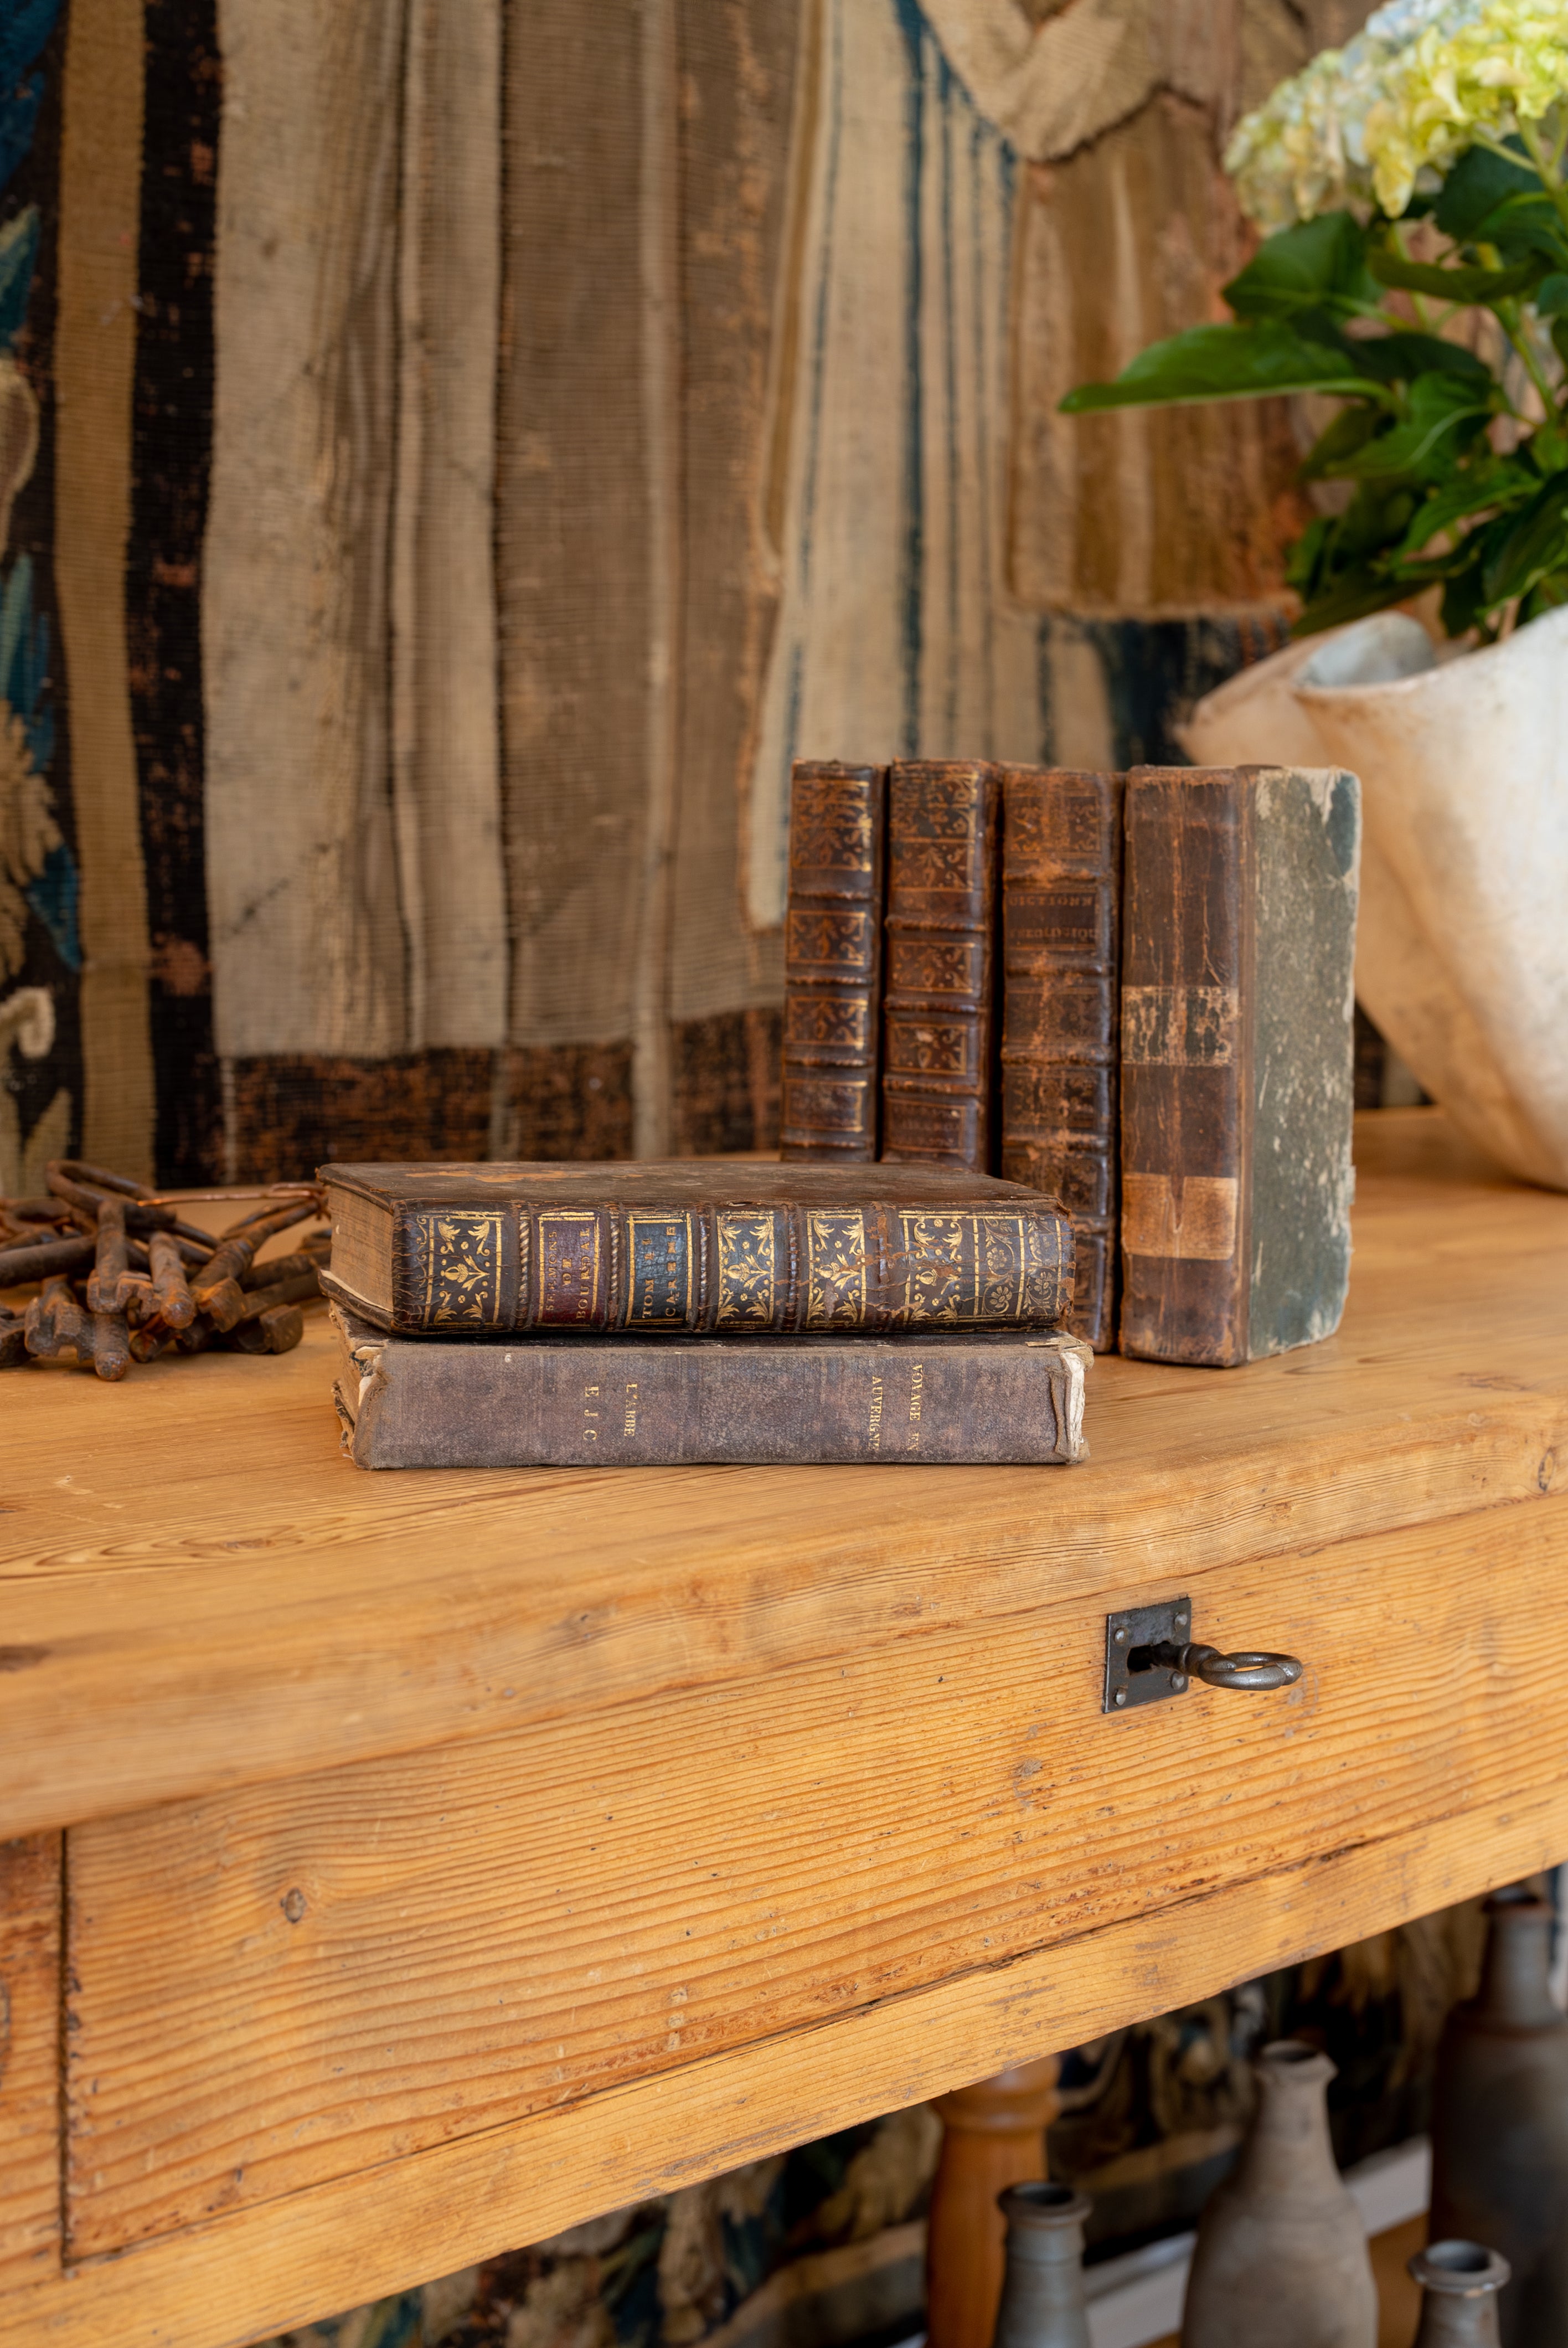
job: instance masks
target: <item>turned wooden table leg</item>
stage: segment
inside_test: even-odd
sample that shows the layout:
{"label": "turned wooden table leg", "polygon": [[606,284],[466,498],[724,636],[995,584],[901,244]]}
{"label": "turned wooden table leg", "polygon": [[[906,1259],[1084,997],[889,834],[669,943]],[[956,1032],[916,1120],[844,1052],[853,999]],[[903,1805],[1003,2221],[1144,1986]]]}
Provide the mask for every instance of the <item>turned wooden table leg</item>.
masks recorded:
{"label": "turned wooden table leg", "polygon": [[927,2250],[928,2348],[990,2348],[1002,2281],[1005,2228],[996,2199],[1005,2187],[1046,2175],[1044,2131],[1055,2110],[1058,2060],[1054,2055],[1014,2067],[936,2100],[932,2107],[944,2122],[944,2139],[932,2190]]}

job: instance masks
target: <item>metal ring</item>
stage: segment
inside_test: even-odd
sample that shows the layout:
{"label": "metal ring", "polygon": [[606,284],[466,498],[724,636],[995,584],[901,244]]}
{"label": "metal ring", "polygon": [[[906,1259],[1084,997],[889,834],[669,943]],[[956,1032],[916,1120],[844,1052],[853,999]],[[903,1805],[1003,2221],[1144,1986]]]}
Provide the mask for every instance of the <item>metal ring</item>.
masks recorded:
{"label": "metal ring", "polygon": [[1304,1673],[1304,1663],[1291,1655],[1264,1651],[1245,1651],[1225,1654],[1208,1647],[1190,1646],[1186,1652],[1186,1669],[1211,1686],[1255,1692],[1271,1691],[1297,1683]]}

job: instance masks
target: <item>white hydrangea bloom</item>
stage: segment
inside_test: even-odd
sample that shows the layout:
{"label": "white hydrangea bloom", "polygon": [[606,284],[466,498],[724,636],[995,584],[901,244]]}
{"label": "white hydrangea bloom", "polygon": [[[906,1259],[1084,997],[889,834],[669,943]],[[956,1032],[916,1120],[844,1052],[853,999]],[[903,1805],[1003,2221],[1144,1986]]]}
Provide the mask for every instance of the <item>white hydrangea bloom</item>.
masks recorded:
{"label": "white hydrangea bloom", "polygon": [[1481,131],[1499,140],[1539,121],[1568,94],[1568,0],[1488,0],[1472,17],[1451,27],[1437,23],[1424,29],[1394,63],[1385,93],[1368,113],[1364,136],[1377,201],[1390,216],[1402,212],[1423,170],[1441,176]]}
{"label": "white hydrangea bloom", "polygon": [[1446,40],[1483,15],[1487,0],[1389,0],[1343,49],[1324,51],[1239,123],[1226,150],[1225,166],[1235,180],[1244,211],[1269,232],[1348,203],[1365,211],[1378,199],[1367,135],[1373,117],[1386,123],[1403,61],[1423,42]]}

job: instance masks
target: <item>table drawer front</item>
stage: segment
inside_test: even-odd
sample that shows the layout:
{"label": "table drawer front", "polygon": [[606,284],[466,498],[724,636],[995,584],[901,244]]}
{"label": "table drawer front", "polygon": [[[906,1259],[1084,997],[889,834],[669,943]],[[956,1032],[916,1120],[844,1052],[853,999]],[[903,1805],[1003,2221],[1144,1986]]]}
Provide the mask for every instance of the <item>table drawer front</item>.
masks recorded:
{"label": "table drawer front", "polygon": [[1158,1578],[970,1633],[916,1633],[859,1654],[439,1752],[357,1766],[77,1829],[69,1838],[68,2224],[73,2256],[106,2250],[757,2039],[808,2025],[1156,1910],[1255,1878],[1293,1857],[1336,1852],[1556,1782],[1563,1773],[1547,1623],[1568,1556],[1568,1500],[1545,1501],[1187,1580],[1200,1639],[1292,1651],[1308,1665],[1299,1687],[1261,1697],[1205,1690],[1109,1718],[1099,1710],[1106,1609],[1173,1594]]}

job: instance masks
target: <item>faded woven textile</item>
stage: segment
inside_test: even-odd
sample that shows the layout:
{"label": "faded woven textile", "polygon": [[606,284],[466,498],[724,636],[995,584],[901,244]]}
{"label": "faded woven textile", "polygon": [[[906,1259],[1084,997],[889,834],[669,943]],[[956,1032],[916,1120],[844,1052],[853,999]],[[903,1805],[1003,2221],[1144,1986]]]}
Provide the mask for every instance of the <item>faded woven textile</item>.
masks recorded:
{"label": "faded woven textile", "polygon": [[869,0],[609,0],[589,18],[568,0],[73,0],[22,76],[0,226],[36,201],[45,222],[0,431],[15,471],[5,645],[30,648],[11,678],[5,857],[0,1147],[19,1169],[67,1145],[186,1179],[297,1172],[321,1155],[757,1147],[775,1131],[781,856],[790,752],[992,751],[1096,763],[1163,751],[1187,699],[1274,640],[1290,428],[1285,414],[1057,419],[1060,390],[1207,310],[1240,248],[1216,144],[1235,108],[1337,25],[1331,5]]}

